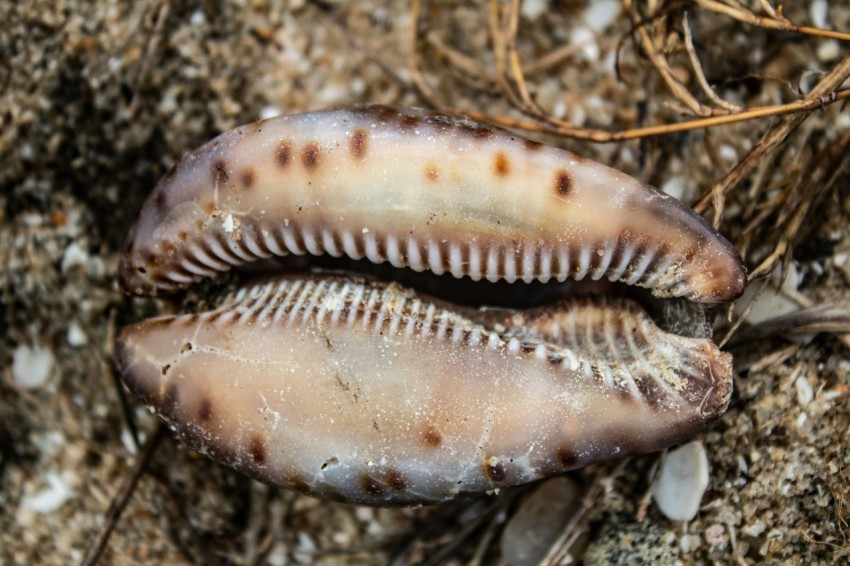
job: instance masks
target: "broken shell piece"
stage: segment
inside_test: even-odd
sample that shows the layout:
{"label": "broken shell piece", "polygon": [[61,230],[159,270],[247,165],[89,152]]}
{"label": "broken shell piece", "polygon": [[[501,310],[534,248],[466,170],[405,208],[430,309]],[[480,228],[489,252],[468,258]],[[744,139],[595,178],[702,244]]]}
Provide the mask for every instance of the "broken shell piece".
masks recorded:
{"label": "broken shell piece", "polygon": [[707,339],[682,337],[663,332],[636,306],[625,300],[564,302],[529,317],[540,317],[540,338],[523,340],[483,325],[456,309],[449,310],[396,285],[330,277],[282,279],[237,291],[215,310],[199,314],[154,318],[124,328],[118,339],[117,359],[124,382],[193,448],[262,481],[337,500],[370,505],[405,505],[440,502],[464,494],[478,494],[539,479],[605,459],[658,450],[690,437],[725,410],[731,390],[731,358]]}
{"label": "broken shell piece", "polygon": [[402,110],[378,106],[314,112],[265,120],[224,133],[181,161],[154,189],[128,239],[120,269],[120,282],[125,291],[152,295],[173,292],[219,272],[262,258],[292,254],[346,256],[473,279],[537,281],[605,278],[647,288],[657,297],[684,297],[697,302],[728,302],[740,296],[746,284],[745,270],[734,248],[688,206],[618,171],[563,150],[533,142],[485,124],[415,109]]}

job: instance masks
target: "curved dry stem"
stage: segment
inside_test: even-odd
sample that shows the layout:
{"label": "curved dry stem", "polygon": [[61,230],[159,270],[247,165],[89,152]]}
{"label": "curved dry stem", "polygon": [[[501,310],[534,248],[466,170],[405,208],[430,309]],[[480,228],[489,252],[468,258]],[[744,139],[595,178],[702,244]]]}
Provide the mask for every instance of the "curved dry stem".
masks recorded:
{"label": "curved dry stem", "polygon": [[766,2],[762,0],[761,5],[769,15],[765,17],[756,14],[736,2],[732,4],[719,2],[715,0],[695,0],[698,5],[709,10],[726,15],[744,23],[769,29],[800,33],[802,34],[834,39],[842,41],[850,41],[850,33],[833,30],[827,30],[811,26],[795,25],[785,18],[778,16],[773,8]]}

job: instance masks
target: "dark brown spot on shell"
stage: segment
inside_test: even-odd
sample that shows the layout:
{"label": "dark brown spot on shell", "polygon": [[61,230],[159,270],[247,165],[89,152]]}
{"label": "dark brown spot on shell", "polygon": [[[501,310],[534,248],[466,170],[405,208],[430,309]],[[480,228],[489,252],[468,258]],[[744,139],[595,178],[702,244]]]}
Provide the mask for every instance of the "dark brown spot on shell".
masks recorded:
{"label": "dark brown spot on shell", "polygon": [[180,164],[181,163],[177,163],[170,168],[163,177],[162,179],[163,181],[167,181],[174,177],[177,171]]}
{"label": "dark brown spot on shell", "polygon": [[256,465],[261,466],[265,464],[267,456],[266,451],[265,444],[261,436],[255,433],[250,439],[248,448],[248,452],[252,460]]}
{"label": "dark brown spot on shell", "polygon": [[573,468],[578,464],[579,458],[577,454],[569,448],[563,447],[557,451],[556,458],[557,460],[564,469],[568,469]]}
{"label": "dark brown spot on shell", "polygon": [[222,184],[227,182],[229,178],[229,174],[227,171],[227,167],[225,162],[221,159],[214,161],[212,168],[213,170],[213,177],[216,184]]}
{"label": "dark brown spot on shell", "polygon": [[188,232],[182,230],[178,232],[178,239],[182,242],[186,242],[188,238]]}
{"label": "dark brown spot on shell", "polygon": [[375,111],[375,116],[376,120],[383,123],[391,120],[401,113],[395,108],[387,106],[378,106],[374,107]]}
{"label": "dark brown spot on shell", "polygon": [[311,141],[306,144],[302,150],[301,155],[302,162],[306,169],[310,170],[314,170],[319,164],[321,152],[321,148],[317,142]]}
{"label": "dark brown spot on shell", "polygon": [[567,170],[561,170],[556,174],[555,187],[556,192],[558,196],[562,197],[567,196],[571,189],[572,180],[570,174]]}
{"label": "dark brown spot on shell", "polygon": [[331,484],[326,483],[322,483],[316,490],[314,494],[327,499],[338,502],[348,502],[348,498],[344,494]]}
{"label": "dark brown spot on shell", "polygon": [[198,410],[198,418],[203,422],[209,421],[212,415],[212,404],[209,398],[205,397],[201,399]]}
{"label": "dark brown spot on shell", "polygon": [[423,434],[423,439],[426,445],[435,448],[441,445],[442,441],[442,436],[440,432],[432,427],[428,427]]}
{"label": "dark brown spot on shell", "polygon": [[248,168],[243,169],[240,175],[240,178],[243,188],[248,189],[254,184],[256,175],[253,168],[248,167]]}
{"label": "dark brown spot on shell", "polygon": [[349,142],[349,150],[352,156],[353,157],[358,160],[362,160],[366,156],[368,149],[368,135],[367,131],[361,128],[354,131]]}
{"label": "dark brown spot on shell", "polygon": [[360,475],[359,482],[364,492],[373,497],[380,497],[385,494],[385,489],[383,485],[366,473]]}
{"label": "dark brown spot on shell", "polygon": [[537,151],[543,148],[545,145],[539,142],[527,139],[523,139],[523,144],[526,149],[530,151]]}
{"label": "dark brown spot on shell", "polygon": [[166,388],[162,401],[162,405],[163,411],[170,412],[174,410],[178,404],[180,395],[178,385],[172,381]]}
{"label": "dark brown spot on shell", "polygon": [[480,141],[486,141],[495,135],[495,130],[489,126],[481,124],[469,124],[468,123],[459,125],[459,129],[465,134],[468,135],[474,139]]}
{"label": "dark brown spot on shell", "polygon": [[275,151],[275,159],[278,165],[283,168],[288,167],[292,160],[293,146],[291,141],[286,140],[279,143]]}
{"label": "dark brown spot on shell", "polygon": [[428,164],[425,168],[424,173],[427,180],[432,182],[436,182],[440,175],[438,167],[434,164]]}
{"label": "dark brown spot on shell", "polygon": [[407,483],[399,471],[393,469],[389,469],[386,473],[386,484],[390,486],[393,490],[398,491],[406,491],[408,487]]}
{"label": "dark brown spot on shell", "polygon": [[406,115],[400,120],[400,125],[403,129],[412,130],[420,126],[423,120],[422,117],[415,115]]}
{"label": "dark brown spot on shell", "polygon": [[164,190],[157,190],[153,196],[153,201],[155,206],[161,209],[165,207],[166,203],[166,196]]}
{"label": "dark brown spot on shell", "polygon": [[301,494],[307,495],[311,494],[312,490],[309,483],[301,476],[297,474],[292,474],[287,478],[287,482],[290,488]]}
{"label": "dark brown spot on shell", "polygon": [[500,462],[493,463],[490,458],[485,459],[483,467],[486,474],[491,481],[492,482],[497,483],[504,482],[506,478],[506,471],[504,465]]}
{"label": "dark brown spot on shell", "polygon": [[510,164],[509,160],[507,156],[504,152],[499,152],[494,156],[493,163],[493,169],[495,173],[499,177],[506,177],[510,172]]}

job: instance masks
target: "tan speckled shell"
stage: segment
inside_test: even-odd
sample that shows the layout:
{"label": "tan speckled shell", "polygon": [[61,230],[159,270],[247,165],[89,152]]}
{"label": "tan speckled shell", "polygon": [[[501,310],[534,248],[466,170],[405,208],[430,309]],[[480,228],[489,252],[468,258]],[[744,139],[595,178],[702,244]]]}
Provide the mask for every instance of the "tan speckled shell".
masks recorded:
{"label": "tan speckled shell", "polygon": [[263,257],[293,253],[344,255],[403,267],[491,280],[608,279],[646,287],[659,297],[678,296],[701,302],[725,302],[739,297],[746,283],[745,271],[735,250],[700,217],[676,200],[624,174],[561,149],[536,144],[487,125],[419,110],[368,107],[283,116],[228,131],[187,157],[154,189],[129,237],[120,270],[120,282],[127,292],[151,294],[172,292],[215,273]]}

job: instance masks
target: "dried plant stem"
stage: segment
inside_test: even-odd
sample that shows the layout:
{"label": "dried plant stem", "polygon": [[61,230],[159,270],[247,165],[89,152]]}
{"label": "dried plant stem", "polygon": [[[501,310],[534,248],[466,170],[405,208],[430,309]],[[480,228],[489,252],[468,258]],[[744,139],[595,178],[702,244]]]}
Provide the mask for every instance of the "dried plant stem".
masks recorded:
{"label": "dried plant stem", "polygon": [[[694,97],[683,83],[675,76],[660,47],[665,38],[666,34],[663,29],[657,30],[654,39],[650,36],[646,26],[646,19],[637,11],[637,4],[630,0],[625,0],[624,4],[630,15],[644,50],[646,54],[659,73],[673,95],[691,112],[696,115],[705,117],[715,115],[716,111],[709,107],[702,104]],[[657,27],[662,24],[656,23]]]}
{"label": "dried plant stem", "polygon": [[98,563],[111,535],[123,512],[130,500],[141,477],[144,473],[157,447],[164,436],[164,426],[159,424],[147,440],[133,467],[131,473],[125,477],[105,516],[103,524],[97,535],[91,542],[87,549],[81,562],[81,566],[92,566]]}
{"label": "dried plant stem", "polygon": [[[731,170],[699,199],[693,209],[702,214],[710,206],[715,207],[714,224],[718,226],[724,207],[725,195],[741,182],[761,161],[765,156],[775,151],[791,132],[805,120],[808,112],[798,112],[784,118],[770,128],[748,154]],[[802,107],[798,109],[808,111],[824,107],[828,104],[850,96],[850,90],[836,91],[850,76],[850,56],[847,56],[815,86],[811,93],[804,99],[795,103]],[[733,114],[727,117],[739,116],[742,114]]]}
{"label": "dried plant stem", "polygon": [[643,138],[724,125],[762,118],[791,114],[805,116],[805,112],[821,109],[834,103],[850,97],[850,89],[833,91],[828,97],[809,96],[801,100],[785,104],[752,108],[739,113],[696,119],[674,124],[668,124],[618,131],[578,128],[565,122],[549,119],[545,125],[534,121],[493,116],[473,111],[463,112],[474,119],[486,121],[505,127],[556,135],[563,135],[572,138],[604,143]]}
{"label": "dried plant stem", "polygon": [[694,48],[692,35],[687,13],[683,13],[682,24],[684,29],[686,50],[699,83],[704,92],[714,104],[729,112],[740,112],[744,110],[743,106],[736,105],[728,102],[719,97],[710,86],[706,78]]}
{"label": "dried plant stem", "polygon": [[[769,17],[760,16],[748,10],[736,2],[734,5],[713,0],[695,0],[698,5],[712,11],[724,14],[744,23],[770,29],[792,32],[845,41],[850,41],[850,33],[823,29],[810,26],[795,25],[783,17],[779,17],[772,8],[768,8]],[[762,3],[763,8],[767,5],[766,1]]]}

